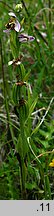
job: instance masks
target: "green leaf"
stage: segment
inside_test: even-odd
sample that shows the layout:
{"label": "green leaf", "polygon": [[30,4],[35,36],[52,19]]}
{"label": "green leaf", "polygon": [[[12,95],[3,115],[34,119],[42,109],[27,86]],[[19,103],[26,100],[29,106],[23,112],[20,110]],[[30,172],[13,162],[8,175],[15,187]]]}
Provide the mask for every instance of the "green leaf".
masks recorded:
{"label": "green leaf", "polygon": [[38,97],[34,100],[34,101],[30,107],[29,112],[29,116],[31,116],[32,112],[33,112],[35,107],[37,103]]}
{"label": "green leaf", "polygon": [[31,190],[32,190],[36,188],[36,183],[34,182],[30,183],[26,183],[26,189]]}
{"label": "green leaf", "polygon": [[30,70],[25,74],[24,78],[24,82],[25,80],[27,82],[30,75],[31,70]]}

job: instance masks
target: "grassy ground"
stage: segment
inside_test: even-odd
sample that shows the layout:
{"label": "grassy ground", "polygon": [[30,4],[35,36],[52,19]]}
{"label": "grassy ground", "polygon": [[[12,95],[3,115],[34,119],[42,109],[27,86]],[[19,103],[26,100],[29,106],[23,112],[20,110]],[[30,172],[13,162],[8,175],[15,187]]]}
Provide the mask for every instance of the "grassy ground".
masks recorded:
{"label": "grassy ground", "polygon": [[[17,200],[26,199],[35,199],[39,200],[44,199],[54,199],[53,184],[54,184],[53,179],[54,175],[53,171],[54,167],[54,121],[54,112],[53,108],[54,104],[54,62],[53,56],[54,52],[53,41],[53,28],[54,24],[53,19],[54,5],[53,0],[43,1],[39,0],[37,1],[33,0],[21,1],[12,1],[12,0],[0,1],[0,12],[1,16],[0,23],[1,30],[0,37],[0,90],[0,104],[1,102],[0,111],[0,160],[1,164],[0,169],[0,199],[4,200],[9,199]],[[8,24],[11,23],[11,19],[8,14],[12,10],[16,15],[21,27],[20,31],[23,27],[23,32],[16,32],[14,29],[15,23],[13,26],[14,20],[13,21],[12,26]],[[18,37],[20,33],[24,33],[34,37],[34,41],[30,41],[29,38],[26,38],[26,42],[20,42]],[[10,27],[10,33],[5,33],[4,30],[8,27]],[[10,61],[14,59],[13,65],[8,65],[9,60]],[[21,63],[20,65],[16,65],[17,58]],[[22,8],[17,5],[18,3],[22,3]]]}

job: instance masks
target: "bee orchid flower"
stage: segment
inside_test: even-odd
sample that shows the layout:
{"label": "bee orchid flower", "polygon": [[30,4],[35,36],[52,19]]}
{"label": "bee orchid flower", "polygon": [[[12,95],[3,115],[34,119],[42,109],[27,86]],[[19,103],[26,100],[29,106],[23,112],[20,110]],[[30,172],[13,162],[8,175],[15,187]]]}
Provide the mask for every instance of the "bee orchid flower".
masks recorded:
{"label": "bee orchid flower", "polygon": [[25,42],[29,41],[32,42],[35,38],[35,37],[27,35],[28,34],[23,33],[18,36],[19,40],[19,42]]}
{"label": "bee orchid flower", "polygon": [[11,31],[9,30],[16,30],[14,31],[19,32],[21,27],[19,21],[17,19],[16,15],[12,12],[10,12],[9,15],[11,17],[9,21],[5,26],[6,28],[6,30],[2,31],[8,33]]}
{"label": "bee orchid flower", "polygon": [[19,65],[21,64],[20,58],[16,58],[18,59],[14,59],[8,62],[8,66],[12,65],[16,65],[14,66]]}

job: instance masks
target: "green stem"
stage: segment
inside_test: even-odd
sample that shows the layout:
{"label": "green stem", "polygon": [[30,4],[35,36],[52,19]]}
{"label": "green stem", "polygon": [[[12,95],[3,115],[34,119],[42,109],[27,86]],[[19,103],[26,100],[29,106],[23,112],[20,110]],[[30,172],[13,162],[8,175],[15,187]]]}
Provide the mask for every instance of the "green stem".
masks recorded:
{"label": "green stem", "polygon": [[49,0],[49,10],[50,8],[49,13],[49,22],[51,25],[51,0]]}
{"label": "green stem", "polygon": [[22,190],[22,198],[25,199],[26,199],[26,190],[25,186],[26,178],[26,173],[24,159],[24,145],[26,145],[25,141],[24,128],[23,115],[22,117],[23,111],[23,107],[20,107],[19,115],[20,121],[20,130],[22,143],[21,144],[21,151],[22,149],[21,154],[21,182],[22,186],[21,184]]}
{"label": "green stem", "polygon": [[[22,199],[26,199],[26,189],[25,185],[26,179],[26,173],[24,159],[25,153],[24,155],[25,151],[25,147],[26,143],[25,138],[24,128],[24,124],[23,111],[23,106],[20,106],[20,101],[19,103],[19,114],[20,128],[21,142],[21,167],[20,165],[21,173],[21,189],[22,195]],[[22,91],[20,86],[19,89],[19,101],[22,97]]]}

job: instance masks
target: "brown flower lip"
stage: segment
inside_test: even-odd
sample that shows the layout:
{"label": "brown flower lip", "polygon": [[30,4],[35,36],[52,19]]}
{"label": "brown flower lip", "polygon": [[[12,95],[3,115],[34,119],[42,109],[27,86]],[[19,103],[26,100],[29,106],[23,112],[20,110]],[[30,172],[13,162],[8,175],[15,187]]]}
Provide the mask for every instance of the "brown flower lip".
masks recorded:
{"label": "brown flower lip", "polygon": [[26,85],[26,82],[21,81],[16,83],[17,86],[21,86]]}
{"label": "brown flower lip", "polygon": [[26,100],[22,97],[19,101],[19,108],[25,104],[26,102]]}

